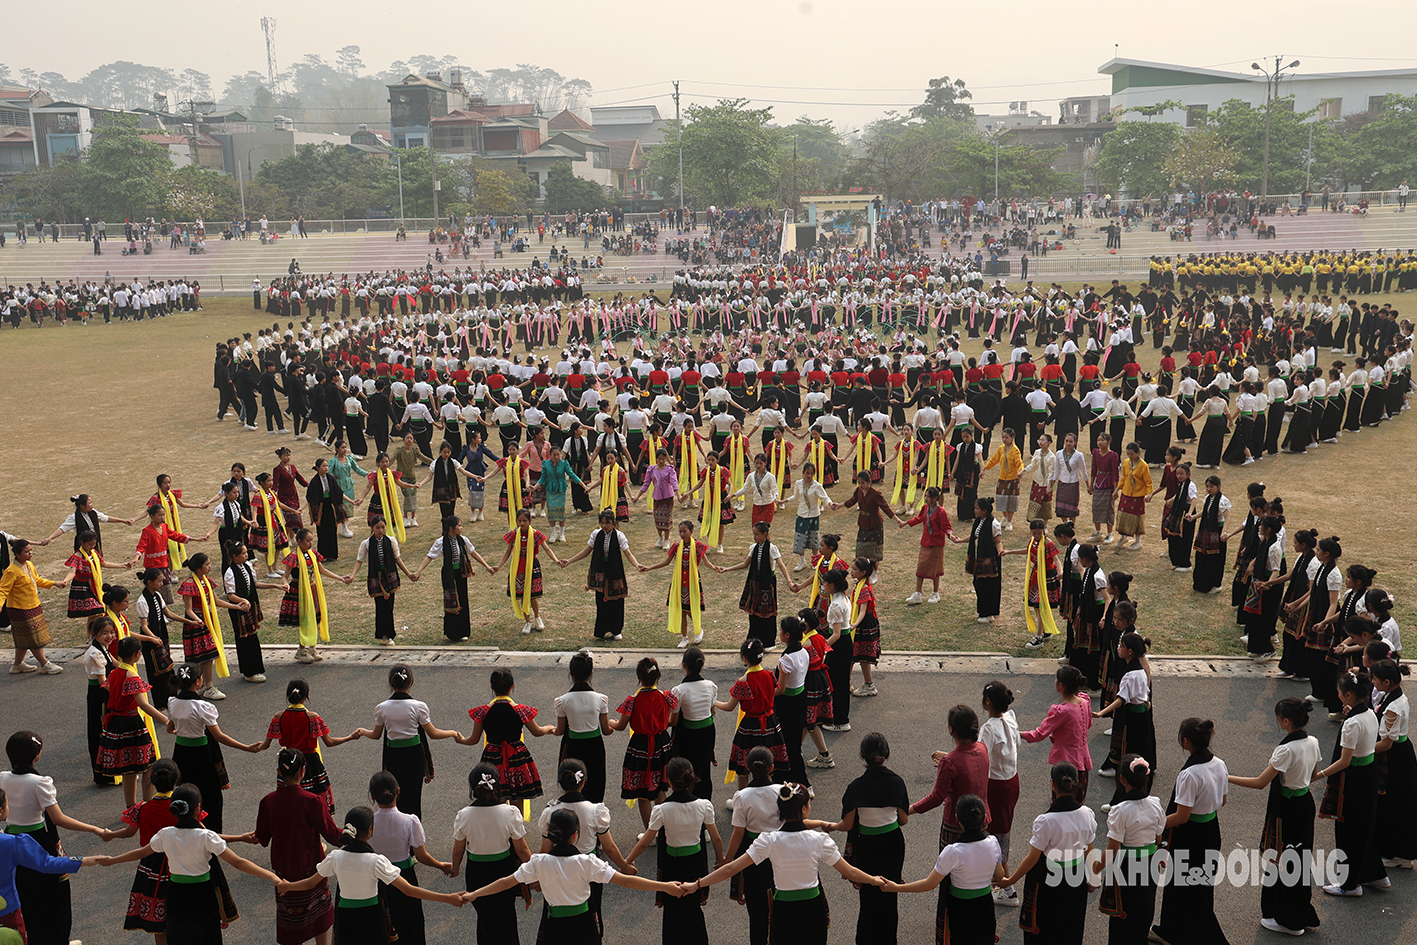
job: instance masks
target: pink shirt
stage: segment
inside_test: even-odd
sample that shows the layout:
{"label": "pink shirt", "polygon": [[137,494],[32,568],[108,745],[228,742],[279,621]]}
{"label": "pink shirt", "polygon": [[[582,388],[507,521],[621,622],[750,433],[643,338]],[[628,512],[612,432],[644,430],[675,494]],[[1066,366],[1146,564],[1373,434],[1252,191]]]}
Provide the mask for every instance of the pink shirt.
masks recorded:
{"label": "pink shirt", "polygon": [[1051,706],[1047,715],[1037,729],[1019,734],[1025,742],[1033,743],[1048,738],[1052,741],[1048,759],[1049,765],[1069,761],[1081,771],[1089,771],[1093,767],[1087,741],[1087,733],[1093,721],[1090,696],[1087,692],[1080,692],[1080,704],[1059,703]]}
{"label": "pink shirt", "polygon": [[917,813],[922,813],[940,805],[942,809],[942,819],[944,824],[959,827],[954,807],[958,799],[969,794],[974,794],[986,802],[985,822],[989,819],[987,805],[989,760],[986,747],[979,741],[958,747],[945,755],[939,764],[934,786],[930,794],[913,805]]}
{"label": "pink shirt", "polygon": [[653,487],[652,497],[654,500],[669,499],[677,495],[679,471],[669,464],[661,468],[657,464],[649,466],[644,474],[640,494]]}
{"label": "pink shirt", "polygon": [[519,452],[520,457],[524,460],[529,470],[540,475],[543,460],[549,460],[550,446],[543,443],[539,449],[536,443],[532,441],[524,445]]}

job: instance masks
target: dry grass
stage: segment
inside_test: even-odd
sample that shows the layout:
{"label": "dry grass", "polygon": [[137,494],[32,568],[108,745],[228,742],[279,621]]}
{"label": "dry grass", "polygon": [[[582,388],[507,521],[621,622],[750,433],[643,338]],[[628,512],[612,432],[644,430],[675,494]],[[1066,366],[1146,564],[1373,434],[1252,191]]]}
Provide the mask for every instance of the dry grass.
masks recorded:
{"label": "dry grass", "polygon": [[[0,448],[8,460],[1,485],[0,526],[30,539],[46,537],[70,511],[66,496],[85,491],[110,515],[140,519],[157,473],[168,472],[185,494],[203,501],[212,496],[233,461],[244,461],[252,473],[274,464],[273,447],[286,440],[244,430],[231,418],[214,424],[215,398],[210,382],[212,352],[217,341],[271,323],[241,297],[208,299],[206,311],[147,323],[1,331],[9,422],[0,429]],[[1247,471],[1223,469],[1227,490],[1241,508],[1244,482],[1260,478],[1284,500],[1291,529],[1310,526],[1344,538],[1345,559],[1378,569],[1378,583],[1397,595],[1399,622],[1411,622],[1417,586],[1410,563],[1411,516],[1402,482],[1417,463],[1417,425],[1408,414],[1399,422],[1351,435],[1306,457],[1269,458]],[[987,629],[976,626],[961,545],[949,547],[942,604],[908,608],[900,602],[911,591],[918,532],[889,529],[880,608],[886,649],[1016,651],[1025,637],[1019,559],[1006,559],[1003,618]],[[1152,512],[1146,548],[1139,553],[1103,551],[1103,568],[1124,568],[1137,574],[1132,594],[1141,604],[1141,627],[1166,653],[1241,653],[1231,610],[1218,598],[1193,595],[1188,576],[1171,573],[1155,526],[1159,509]],[[594,599],[583,587],[585,561],[561,571],[545,556],[547,632],[523,637],[505,594],[505,573],[472,581],[473,643],[513,649],[569,649],[590,641]],[[675,642],[664,626],[668,570],[631,575],[625,646],[662,648]],[[403,644],[441,644],[441,594],[432,568],[420,584],[404,583],[396,610]],[[742,575],[704,574],[710,605],[704,620],[709,646],[736,646],[746,622],[737,607]],[[359,584],[329,589],[335,643],[371,642],[373,607]],[[627,529],[632,548],[645,564],[657,561],[651,517],[640,503]],[[60,644],[81,644],[83,628],[64,618],[63,592],[47,592],[45,606]],[[491,517],[468,528],[470,539],[495,562],[502,551],[503,524]],[[57,578],[71,547],[66,535],[35,555],[42,574]],[[415,565],[437,534],[434,515],[422,514],[423,527],[411,531],[405,555]],[[107,526],[106,543],[114,559],[130,555],[138,529]],[[727,531],[726,565],[745,553],[749,533],[746,514]],[[854,547],[854,512],[846,510],[826,515],[825,528],[843,533],[843,550]],[[569,542],[553,546],[560,557],[577,552],[595,523],[572,516]],[[338,571],[350,571],[363,529],[342,543]],[[323,448],[306,442],[294,444],[296,465],[307,469]],[[205,533],[211,513],[192,510],[183,515],[188,533]],[[277,627],[271,615],[262,633],[267,642],[293,642],[293,631]],[[790,545],[790,509],[780,515],[777,539]],[[1159,352],[1141,348],[1143,367],[1155,368]],[[1021,545],[1027,532],[1008,533],[1007,547]],[[266,613],[277,613],[275,592],[267,591]]]}

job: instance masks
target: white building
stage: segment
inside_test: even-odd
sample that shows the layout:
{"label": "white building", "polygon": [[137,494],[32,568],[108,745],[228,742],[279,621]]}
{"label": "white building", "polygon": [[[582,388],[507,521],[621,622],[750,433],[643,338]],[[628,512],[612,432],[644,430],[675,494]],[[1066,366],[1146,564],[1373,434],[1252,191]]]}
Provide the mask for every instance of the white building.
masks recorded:
{"label": "white building", "polygon": [[[1101,66],[1098,72],[1112,77],[1110,105],[1114,113],[1167,101],[1180,101],[1183,107],[1162,112],[1160,119],[1191,127],[1204,123],[1206,114],[1215,111],[1227,101],[1237,99],[1258,107],[1265,105],[1267,85],[1265,74],[1259,70],[1233,72],[1115,57]],[[1294,109],[1301,114],[1317,108],[1320,119],[1336,119],[1378,110],[1387,94],[1417,95],[1417,69],[1404,69],[1338,73],[1305,71],[1302,61],[1297,67],[1284,70],[1278,83],[1278,98],[1294,98]],[[1273,69],[1273,59],[1258,64]]]}

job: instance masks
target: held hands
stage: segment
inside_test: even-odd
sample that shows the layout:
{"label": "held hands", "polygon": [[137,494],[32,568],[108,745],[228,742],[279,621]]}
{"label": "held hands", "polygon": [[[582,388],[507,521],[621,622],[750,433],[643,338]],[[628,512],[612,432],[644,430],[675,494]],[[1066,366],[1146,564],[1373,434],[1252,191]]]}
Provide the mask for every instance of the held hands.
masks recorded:
{"label": "held hands", "polygon": [[628,876],[637,876],[639,873],[638,869],[632,862],[626,861],[624,868],[620,869],[621,873]]}
{"label": "held hands", "polygon": [[352,583],[353,577],[352,575],[347,575],[342,578],[342,580],[345,585],[349,585]]}

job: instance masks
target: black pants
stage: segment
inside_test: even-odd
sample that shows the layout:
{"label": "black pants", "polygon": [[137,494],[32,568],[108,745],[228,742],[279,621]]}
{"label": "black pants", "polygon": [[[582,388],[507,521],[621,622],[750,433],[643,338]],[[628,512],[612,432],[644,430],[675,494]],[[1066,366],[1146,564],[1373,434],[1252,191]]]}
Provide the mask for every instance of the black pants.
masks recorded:
{"label": "black pants", "polygon": [[594,628],[594,636],[598,639],[605,639],[614,637],[622,633],[624,625],[625,607],[625,598],[608,599],[599,591],[595,591],[596,617]]}
{"label": "black pants", "polygon": [[775,709],[786,745],[790,781],[806,786],[810,784],[804,761],[802,745],[805,723],[806,699],[805,692],[794,695],[779,695],[775,701]]}
{"label": "black pants", "polygon": [[851,694],[849,687],[852,666],[854,661],[854,649],[851,639],[844,634],[836,642],[826,656],[826,668],[833,687],[833,714],[832,723],[839,726],[849,724]]}
{"label": "black pants", "polygon": [[285,430],[282,410],[277,401],[266,399],[263,404],[267,428],[268,433],[278,428],[282,433]]}
{"label": "black pants", "polygon": [[244,420],[247,425],[254,426],[258,415],[256,398],[254,393],[242,399],[242,404],[244,412]]}
{"label": "black pants", "polygon": [[240,405],[233,392],[228,388],[224,387],[219,389],[220,402],[217,415],[218,419],[223,419],[229,406],[239,417],[240,411]]}

